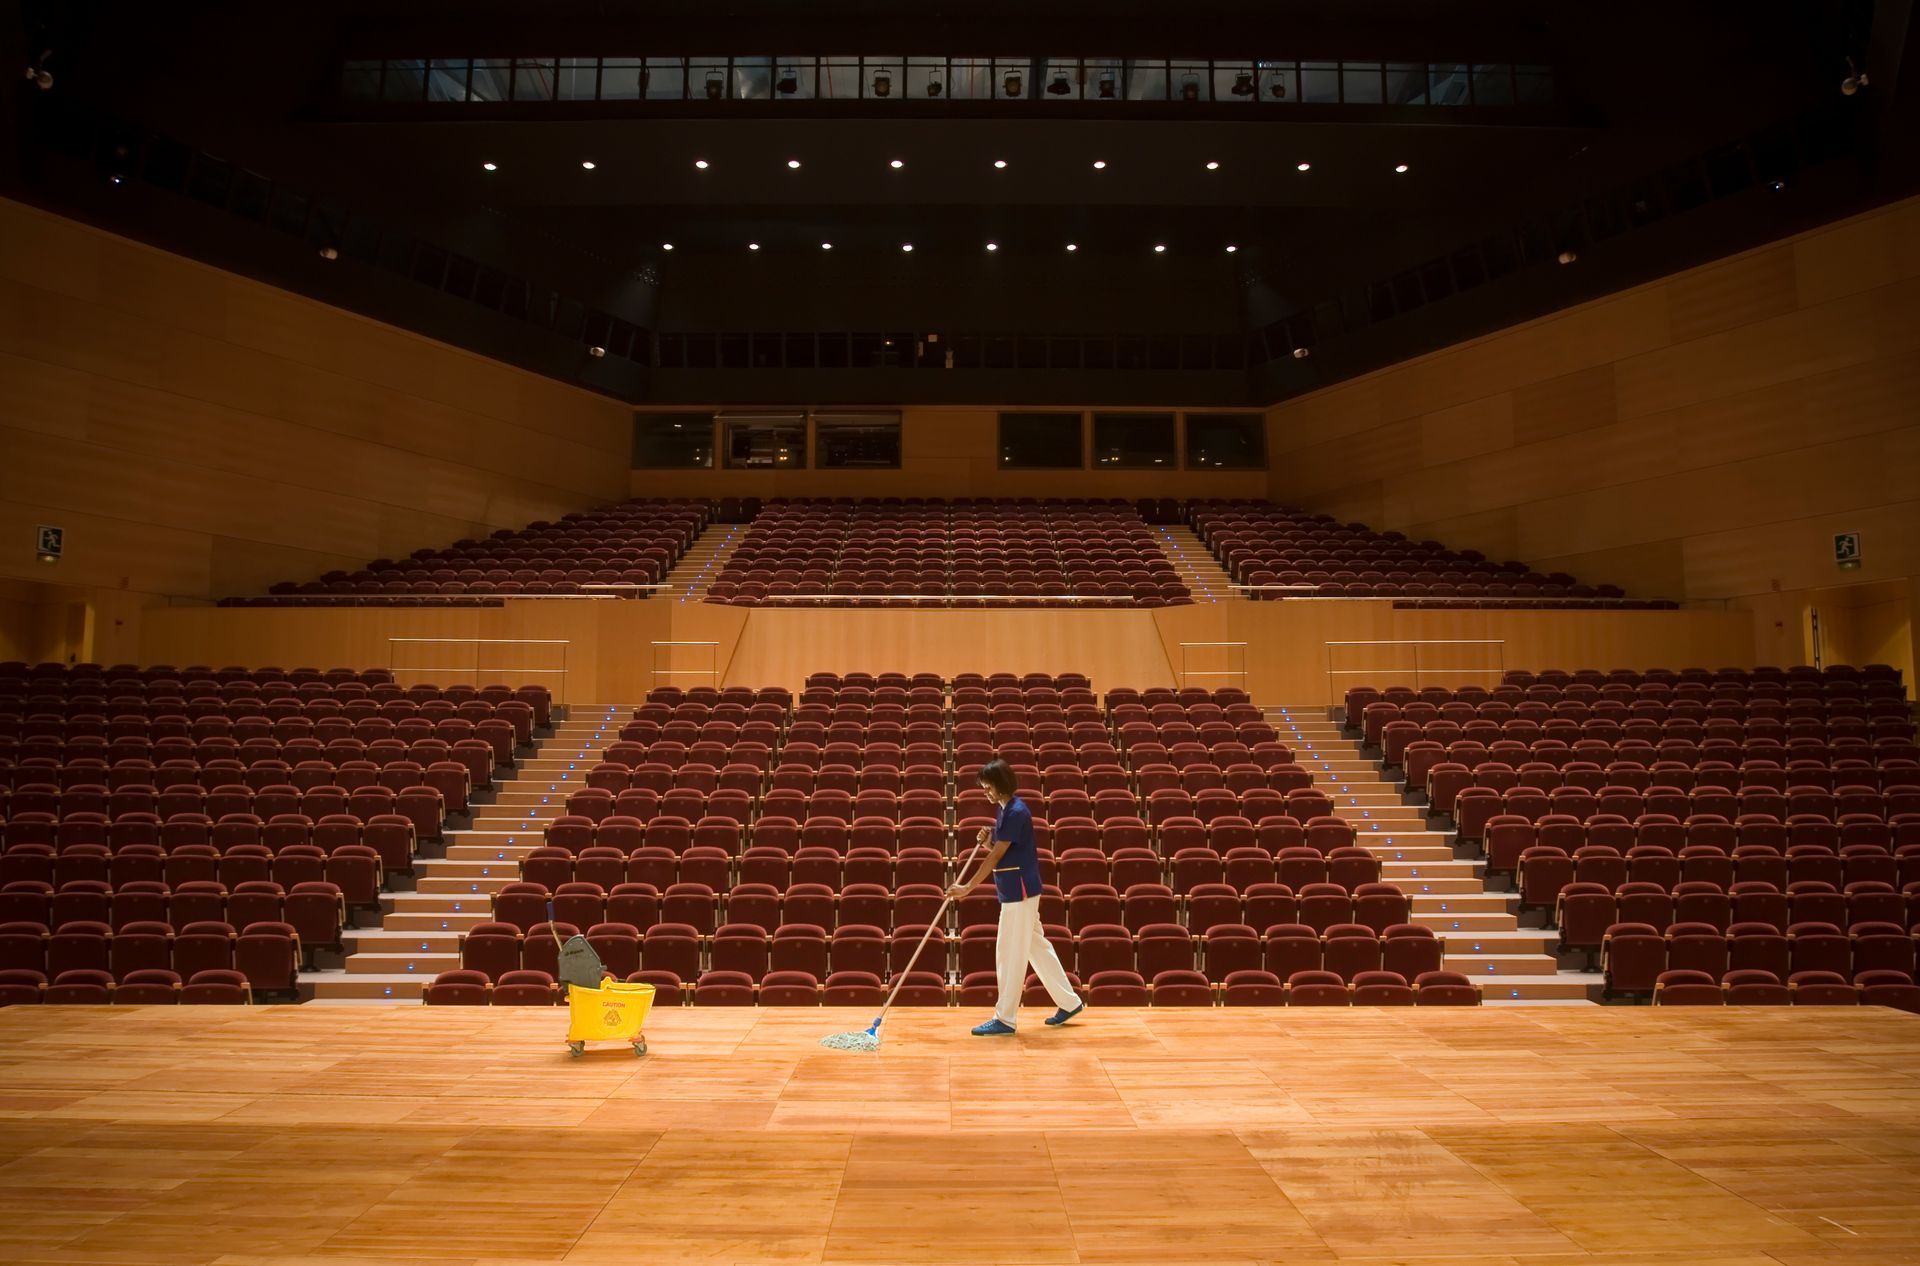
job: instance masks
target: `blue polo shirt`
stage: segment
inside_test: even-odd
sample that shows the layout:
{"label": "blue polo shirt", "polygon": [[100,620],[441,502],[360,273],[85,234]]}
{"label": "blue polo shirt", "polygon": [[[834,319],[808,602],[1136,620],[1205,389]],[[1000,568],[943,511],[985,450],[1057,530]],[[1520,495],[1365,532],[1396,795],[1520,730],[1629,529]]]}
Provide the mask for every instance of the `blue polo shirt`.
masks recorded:
{"label": "blue polo shirt", "polygon": [[994,840],[1008,842],[1008,848],[994,868],[993,878],[999,900],[1003,903],[1017,902],[1041,894],[1042,886],[1031,813],[1022,800],[1015,796],[997,815],[993,836]]}

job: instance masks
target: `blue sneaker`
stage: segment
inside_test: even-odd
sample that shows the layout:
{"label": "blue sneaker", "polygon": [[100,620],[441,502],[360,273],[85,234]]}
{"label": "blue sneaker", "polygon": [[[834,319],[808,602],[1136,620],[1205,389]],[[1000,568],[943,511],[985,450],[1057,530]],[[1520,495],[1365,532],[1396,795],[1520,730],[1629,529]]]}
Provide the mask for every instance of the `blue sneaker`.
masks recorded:
{"label": "blue sneaker", "polygon": [[994,1018],[972,1029],[972,1034],[978,1036],[988,1036],[1011,1035],[1016,1032],[1015,1027],[1006,1024]]}
{"label": "blue sneaker", "polygon": [[1046,1019],[1044,1023],[1049,1026],[1060,1026],[1080,1015],[1086,1008],[1087,1003],[1083,999],[1080,1004],[1071,1011],[1060,1009],[1052,1016]]}

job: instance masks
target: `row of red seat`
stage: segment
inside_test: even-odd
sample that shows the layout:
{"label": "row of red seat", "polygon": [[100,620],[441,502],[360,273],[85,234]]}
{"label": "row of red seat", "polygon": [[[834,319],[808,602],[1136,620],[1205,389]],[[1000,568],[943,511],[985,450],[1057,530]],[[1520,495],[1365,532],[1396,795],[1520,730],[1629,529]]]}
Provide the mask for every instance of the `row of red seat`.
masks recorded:
{"label": "row of red seat", "polygon": [[292,997],[303,950],[294,925],[276,921],[255,922],[238,931],[227,922],[195,921],[176,930],[166,922],[137,921],[115,930],[103,922],[70,922],[56,928],[24,923],[0,923],[0,970],[36,972],[57,981],[66,971],[101,971],[116,979],[140,970],[171,970],[188,979],[204,970],[238,970],[257,992]]}
{"label": "row of red seat", "polygon": [[1654,985],[1652,999],[1655,1005],[1679,1006],[1762,1005],[1876,1005],[1920,1013],[1920,990],[1911,977],[1895,972],[1864,972],[1851,983],[1838,973],[1813,971],[1793,974],[1784,984],[1778,974],[1754,968],[1728,972],[1721,980],[1703,971],[1675,970],[1661,972]]}
{"label": "row of red seat", "polygon": [[[917,883],[891,890],[880,884],[792,884],[784,889],[752,881],[721,891],[696,881],[675,881],[662,888],[644,881],[621,881],[610,889],[576,879],[552,889],[528,880],[509,884],[492,896],[493,918],[526,931],[545,925],[551,912],[564,925],[583,928],[607,921],[645,929],[661,923],[687,926],[706,937],[724,923],[748,925],[770,931],[781,926],[919,928],[941,916],[941,888]],[[1281,884],[1258,884],[1244,892],[1222,885],[1205,885],[1184,896],[1159,883],[1134,883],[1123,894],[1108,884],[1082,884],[1066,894],[1051,886],[1040,893],[1042,921],[1074,933],[1106,923],[1136,929],[1156,924],[1189,926],[1198,932],[1242,922],[1262,927],[1298,923],[1318,930],[1353,922],[1381,931],[1411,921],[1410,899],[1392,883],[1363,882],[1350,889],[1333,882],[1314,882],[1295,890]],[[980,890],[954,904],[950,925],[954,930],[998,925],[997,901],[992,891]]]}
{"label": "row of red seat", "polygon": [[110,973],[78,968],[61,973],[50,985],[45,974],[35,970],[0,970],[0,1007],[19,1005],[243,1005],[253,1003],[252,987],[243,972],[210,968],[196,972],[186,981],[173,970],[145,969],[132,972],[116,981]]}
{"label": "row of red seat", "polygon": [[385,767],[345,771],[353,786],[337,783],[311,785],[304,790],[290,783],[255,786],[227,781],[208,788],[198,783],[176,783],[164,789],[134,783],[112,790],[100,784],[82,784],[60,788],[46,782],[0,788],[0,812],[11,825],[51,821],[58,823],[97,819],[108,823],[127,818],[158,817],[164,821],[204,817],[215,820],[304,816],[310,822],[338,813],[366,820],[380,813],[397,813],[412,820],[422,838],[439,838],[446,813],[467,811],[467,767],[454,762],[440,762],[430,770],[404,760]]}
{"label": "row of red seat", "polygon": [[262,684],[283,681],[299,686],[311,683],[376,685],[394,683],[392,670],[380,668],[363,669],[261,666],[257,667],[190,665],[184,667],[162,664],[145,666],[124,663],[105,666],[91,661],[71,664],[51,660],[33,664],[10,660],[0,662],[0,688],[11,688],[11,683],[21,682],[54,686],[79,682],[210,680],[220,685],[250,681]]}
{"label": "row of red seat", "polygon": [[324,878],[326,868],[307,865],[296,869],[290,866],[273,878],[258,878],[258,870],[238,871],[232,879],[186,880],[173,884],[150,880],[132,880],[116,886],[90,880],[69,880],[58,887],[35,881],[14,881],[0,886],[0,925],[27,924],[57,929],[71,923],[102,923],[117,931],[136,923],[163,923],[177,930],[198,922],[224,922],[240,928],[283,921],[294,926],[308,952],[316,948],[339,949],[350,906],[344,887]]}
{"label": "row of red seat", "polygon": [[1717,980],[1734,970],[1767,970],[1783,980],[1804,971],[1831,971],[1851,981],[1868,972],[1896,972],[1912,983],[1919,937],[1892,923],[1860,923],[1847,930],[1828,923],[1802,922],[1785,929],[1763,922],[1737,922],[1724,929],[1700,922],[1679,922],[1662,927],[1641,922],[1615,921],[1602,932],[1598,947],[1608,997],[1650,992],[1661,973],[1670,970],[1701,970]]}
{"label": "row of red seat", "polygon": [[[549,844],[537,848],[520,862],[521,878],[554,891],[565,882],[591,882],[609,890],[621,882],[645,882],[662,889],[672,882],[699,882],[721,892],[741,884],[766,884],[782,890],[793,883],[821,883],[837,889],[850,884],[877,884],[887,888],[947,882],[951,862],[948,853],[936,848],[802,847],[793,851],[759,844],[736,855],[724,847],[697,843],[680,850],[655,844],[627,850],[602,843],[571,847]],[[1338,845],[1325,852],[1305,844],[1271,853],[1255,844],[1221,851],[1203,845],[1178,850],[1169,857],[1148,848],[1120,847],[1109,853],[1096,848],[1074,847],[1059,853],[1043,852],[1039,860],[1043,884],[1069,890],[1091,883],[1111,884],[1122,891],[1138,883],[1166,883],[1182,896],[1207,885],[1223,885],[1237,892],[1276,882],[1298,889],[1309,883],[1335,882],[1348,889],[1381,879],[1382,859],[1366,848]]]}
{"label": "row of red seat", "polygon": [[97,846],[78,846],[55,856],[39,846],[23,846],[0,857],[0,895],[26,894],[18,899],[31,902],[79,884],[97,885],[111,893],[160,890],[184,891],[198,884],[230,889],[247,882],[271,882],[291,891],[321,880],[343,892],[351,908],[375,908],[387,875],[410,869],[409,837],[396,832],[361,837],[374,843],[339,843],[328,852],[312,844],[291,844],[276,854],[260,845],[237,845],[223,852],[208,845],[186,845],[164,855],[151,845],[133,845],[110,857]]}
{"label": "row of red seat", "polygon": [[1652,885],[1629,882],[1614,888],[1600,882],[1572,880],[1558,888],[1545,906],[1567,947],[1588,949],[1598,946],[1606,928],[1618,920],[1663,927],[1675,922],[1704,922],[1718,927],[1763,924],[1785,931],[1799,925],[1829,925],[1839,928],[1888,925],[1897,929],[1920,928],[1920,883],[1903,891],[1878,881],[1849,884],[1844,892],[1823,881],[1794,881],[1783,891],[1772,883],[1740,880],[1727,889],[1691,881],[1683,885],[1685,891],[1665,894]]}

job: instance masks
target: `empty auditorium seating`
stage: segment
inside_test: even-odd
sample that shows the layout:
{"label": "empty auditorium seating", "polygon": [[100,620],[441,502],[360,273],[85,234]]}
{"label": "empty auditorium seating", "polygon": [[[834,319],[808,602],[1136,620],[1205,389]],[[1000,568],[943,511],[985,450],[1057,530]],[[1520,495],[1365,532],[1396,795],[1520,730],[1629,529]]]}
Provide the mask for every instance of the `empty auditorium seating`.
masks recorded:
{"label": "empty auditorium seating", "polygon": [[1672,607],[1672,602],[1627,600],[1616,587],[1583,585],[1563,573],[1540,575],[1519,562],[1493,563],[1476,551],[1450,551],[1434,541],[1412,542],[1398,532],[1377,533],[1358,523],[1341,524],[1333,518],[1263,501],[1194,501],[1187,509],[1188,521],[1235,583],[1247,586],[1247,596],[1258,599],[1303,596],[1363,598],[1388,597],[1410,600],[1412,605],[1457,606],[1505,604],[1532,606]]}
{"label": "empty auditorium seating", "polygon": [[484,540],[463,539],[443,548],[422,548],[403,560],[376,559],[354,572],[331,571],[314,581],[276,583],[266,595],[225,599],[221,605],[491,605],[505,596],[586,595],[631,598],[647,597],[710,521],[710,507],[698,501],[634,499],[593,511],[566,515],[557,522],[537,521],[520,530],[503,529]]}
{"label": "empty auditorium seating", "polygon": [[1124,605],[1153,607],[1189,603],[1192,597],[1132,503],[1054,499],[1039,501],[909,499],[772,500],[765,504],[707,592],[708,601],[750,606],[821,602],[830,605]]}

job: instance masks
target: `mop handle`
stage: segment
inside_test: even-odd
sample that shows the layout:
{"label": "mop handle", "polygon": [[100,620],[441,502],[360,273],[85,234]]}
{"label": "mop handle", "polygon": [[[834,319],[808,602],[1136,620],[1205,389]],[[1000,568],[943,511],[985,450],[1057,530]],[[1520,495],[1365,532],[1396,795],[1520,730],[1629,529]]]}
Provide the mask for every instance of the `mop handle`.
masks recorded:
{"label": "mop handle", "polygon": [[[906,975],[910,973],[952,901],[951,894],[943,897],[935,920],[931,922],[904,969],[900,972],[874,1023],[877,1028],[891,1006],[904,982]],[[980,846],[977,842],[961,866],[960,872],[963,877],[967,867],[978,853]]]}
{"label": "mop handle", "polygon": [[564,944],[558,933],[555,923],[555,911],[553,902],[549,900],[546,904],[546,909],[549,929],[557,947],[563,948]]}

